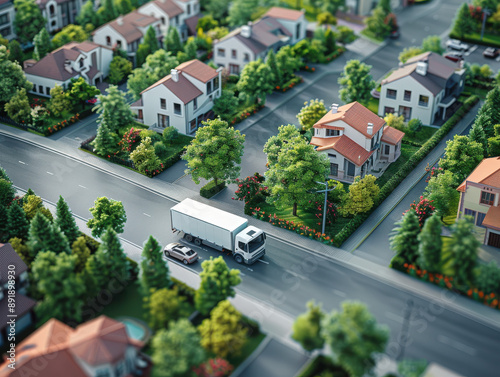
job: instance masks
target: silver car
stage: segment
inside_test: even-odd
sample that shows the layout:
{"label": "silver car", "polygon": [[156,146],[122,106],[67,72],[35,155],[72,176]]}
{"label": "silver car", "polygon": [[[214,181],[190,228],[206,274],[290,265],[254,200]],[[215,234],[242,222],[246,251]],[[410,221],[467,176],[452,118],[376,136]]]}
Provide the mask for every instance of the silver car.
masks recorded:
{"label": "silver car", "polygon": [[167,257],[171,256],[172,257],[178,259],[187,265],[195,262],[198,258],[198,254],[190,248],[179,243],[175,242],[176,243],[171,243],[167,245],[164,249],[164,255]]}
{"label": "silver car", "polygon": [[465,51],[469,49],[469,45],[468,45],[464,43],[459,40],[453,39],[449,39],[446,43],[446,47],[451,49],[461,51]]}

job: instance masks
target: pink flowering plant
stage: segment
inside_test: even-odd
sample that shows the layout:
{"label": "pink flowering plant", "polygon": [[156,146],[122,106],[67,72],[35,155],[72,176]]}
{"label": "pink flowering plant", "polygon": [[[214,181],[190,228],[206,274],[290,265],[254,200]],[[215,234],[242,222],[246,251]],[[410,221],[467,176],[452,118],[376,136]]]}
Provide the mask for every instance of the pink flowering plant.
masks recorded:
{"label": "pink flowering plant", "polygon": [[[416,210],[415,211],[419,220],[420,229],[421,228],[422,228],[424,224],[426,219],[430,217],[434,212],[435,210],[435,206],[431,204],[434,201],[424,198],[422,197],[424,196],[420,196],[420,200],[417,204],[415,201],[410,205],[410,209]],[[408,210],[403,213],[404,214],[409,211]]]}
{"label": "pink flowering plant", "polygon": [[254,175],[246,177],[245,179],[236,179],[236,184],[238,184],[238,188],[235,192],[235,196],[231,198],[234,200],[245,201],[245,210],[250,206],[254,206],[261,202],[265,200],[265,196],[268,196],[267,188],[264,184],[265,179],[260,173],[255,173]]}

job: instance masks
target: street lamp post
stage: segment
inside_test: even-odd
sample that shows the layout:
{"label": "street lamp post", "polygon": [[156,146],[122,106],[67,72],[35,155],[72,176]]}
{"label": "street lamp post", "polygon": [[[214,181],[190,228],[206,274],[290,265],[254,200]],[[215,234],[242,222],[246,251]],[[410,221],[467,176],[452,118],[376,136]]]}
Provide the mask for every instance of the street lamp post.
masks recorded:
{"label": "street lamp post", "polygon": [[483,40],[484,33],[487,16],[491,14],[489,10],[490,9],[485,8],[483,10],[482,8],[483,16],[482,25],[481,34],[481,38],[479,39]]}
{"label": "street lamp post", "polygon": [[325,234],[326,218],[327,198],[327,193],[332,190],[335,189],[335,186],[331,188],[328,187],[328,180],[326,179],[324,183],[316,181],[317,184],[320,184],[325,186],[325,189],[316,191],[316,193],[325,193],[324,204],[323,213],[322,230],[322,234]]}

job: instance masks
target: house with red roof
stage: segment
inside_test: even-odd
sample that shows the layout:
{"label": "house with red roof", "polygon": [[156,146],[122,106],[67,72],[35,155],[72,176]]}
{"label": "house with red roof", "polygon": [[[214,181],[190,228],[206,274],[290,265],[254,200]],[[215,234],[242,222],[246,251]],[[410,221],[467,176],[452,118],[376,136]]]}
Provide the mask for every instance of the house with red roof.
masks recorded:
{"label": "house with red roof", "polygon": [[[31,326],[34,322],[34,308],[37,302],[25,295],[29,284],[28,277],[28,270],[27,266],[9,243],[5,244],[0,244],[0,316],[4,319],[0,323],[0,349],[11,343],[11,336],[21,335],[24,330]],[[8,286],[14,281],[15,289],[15,308],[9,307],[9,290],[13,290]],[[9,322],[13,318],[15,326],[11,326]]]}
{"label": "house with red roof", "polygon": [[82,42],[71,42],[49,53],[39,61],[31,59],[24,62],[24,70],[27,80],[33,83],[32,93],[39,96],[50,97],[50,90],[57,84],[66,90],[72,79],[76,79],[82,77],[91,85],[95,85],[101,82],[109,73],[109,66],[113,56],[113,52],[110,48],[88,41]]}
{"label": "house with red roof", "polygon": [[433,52],[427,52],[408,59],[406,63],[394,71],[386,78],[382,80],[379,104],[378,114],[383,117],[388,113],[396,113],[404,116],[405,123],[411,119],[420,119],[423,124],[430,125],[447,116],[447,110],[452,110],[465,86],[465,71],[460,63],[453,62]]}
{"label": "house with red roof", "polygon": [[250,23],[241,27],[236,29],[221,39],[214,41],[213,46],[214,55],[213,58],[215,64],[221,67],[225,67],[231,74],[239,74],[245,65],[260,58],[264,60],[269,50],[276,51],[284,45],[292,45],[305,38],[307,25],[305,17],[305,11],[300,11],[277,7],[272,7],[263,17],[254,23]]}
{"label": "house with red roof", "polygon": [[352,182],[356,176],[363,177],[370,172],[375,165],[381,161],[389,163],[395,161],[401,154],[401,144],[404,133],[387,125],[384,120],[359,103],[353,102],[343,106],[333,104],[330,111],[313,125],[314,133],[310,143],[314,145],[317,152],[326,154],[330,162],[330,178],[346,182]]}
{"label": "house with red roof", "polygon": [[170,126],[175,127],[180,133],[188,135],[193,134],[203,121],[213,116],[213,101],[221,95],[221,69],[216,70],[201,61],[196,59],[182,63],[172,70],[170,74],[155,83],[143,91],[140,99],[131,105],[131,109],[136,112],[139,121],[154,128],[163,129]]}
{"label": "house with red roof", "polygon": [[123,377],[142,376],[149,377],[151,365],[150,358],[140,352],[144,345],[142,341],[136,340],[128,336],[126,328],[124,324],[108,317],[102,315],[97,318],[80,325],[74,329],[55,319],[51,319],[22,342],[17,345],[15,369],[9,368],[9,360],[5,360],[0,366],[0,377],[17,377],[33,375],[40,377],[57,377],[61,376],[82,377],[109,377],[116,376]]}
{"label": "house with red roof", "polygon": [[457,189],[460,193],[460,199],[457,218],[467,215],[472,217],[479,233],[484,233],[483,244],[500,248],[500,208],[499,204],[500,194],[500,157],[485,158],[465,180]]}

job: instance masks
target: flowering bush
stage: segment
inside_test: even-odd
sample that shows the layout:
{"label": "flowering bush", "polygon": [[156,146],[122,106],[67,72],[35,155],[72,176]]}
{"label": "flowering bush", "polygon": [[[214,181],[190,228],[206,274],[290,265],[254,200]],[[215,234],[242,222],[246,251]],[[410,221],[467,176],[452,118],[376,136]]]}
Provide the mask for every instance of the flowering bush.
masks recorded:
{"label": "flowering bush", "polygon": [[119,143],[119,145],[122,151],[128,154],[130,154],[140,142],[141,141],[140,134],[141,130],[137,129],[135,129],[132,127],[129,131],[125,132],[122,139]]}
{"label": "flowering bush", "polygon": [[85,101],[88,104],[93,105],[97,102],[97,98],[95,97],[90,99],[89,99]]}
{"label": "flowering bush", "polygon": [[230,126],[238,123],[247,118],[251,115],[256,113],[261,109],[265,106],[264,105],[260,103],[258,104],[252,105],[252,106],[242,111],[240,114],[233,118],[234,119],[230,122]]}
{"label": "flowering bush", "polygon": [[199,377],[224,377],[229,375],[234,369],[232,365],[227,361],[221,358],[214,358],[216,359],[211,359],[197,367],[193,368],[194,373]]}
{"label": "flowering bush", "polygon": [[42,127],[50,113],[49,110],[44,107],[40,104],[35,104],[37,105],[32,105],[31,116],[33,124],[33,126],[38,127]]}
{"label": "flowering bush", "polygon": [[48,135],[60,130],[78,121],[79,119],[80,114],[78,113],[66,120],[64,120],[54,125],[49,127],[44,131],[45,135]]}
{"label": "flowering bush", "polygon": [[[330,225],[334,223],[337,217],[337,209],[334,203],[327,201],[326,212],[326,225]],[[318,201],[314,203],[314,205],[318,212],[314,215],[320,220],[317,224],[321,226],[322,225],[323,213],[324,209],[323,208],[324,202],[318,202]]]}
{"label": "flowering bush", "polygon": [[299,76],[296,75],[296,76],[292,78],[292,79],[282,86],[277,86],[276,85],[275,90],[283,92],[285,92],[291,89],[296,85],[303,82],[303,78]]}
{"label": "flowering bush", "polygon": [[[420,200],[417,204],[415,201],[410,205],[410,209],[416,210],[415,211],[419,220],[419,224],[422,229],[426,219],[430,217],[433,213],[435,209],[435,208],[431,203],[434,201],[424,198],[422,197],[424,196],[420,196]],[[408,210],[403,213],[404,214],[409,211]]]}
{"label": "flowering bush", "polygon": [[444,172],[443,168],[439,168],[433,167],[431,169],[428,163],[424,171],[431,173],[426,177],[426,183],[428,183],[429,182],[431,178],[435,177],[440,174]]}
{"label": "flowering bush", "polygon": [[236,179],[236,183],[238,184],[238,188],[235,192],[235,197],[231,198],[234,200],[245,201],[246,204],[253,201],[257,195],[266,193],[267,187],[262,185],[264,181],[264,177],[256,171],[253,176],[249,176],[242,180],[240,179]]}
{"label": "flowering bush", "polygon": [[303,68],[305,71],[310,72],[315,72],[315,68],[307,65],[306,64]]}

